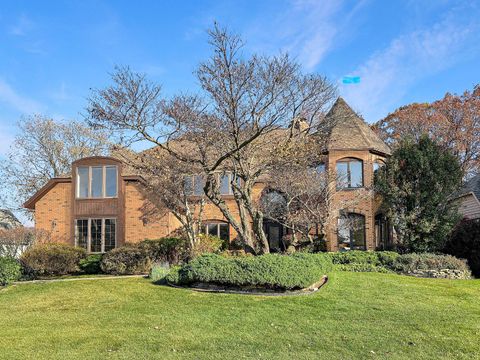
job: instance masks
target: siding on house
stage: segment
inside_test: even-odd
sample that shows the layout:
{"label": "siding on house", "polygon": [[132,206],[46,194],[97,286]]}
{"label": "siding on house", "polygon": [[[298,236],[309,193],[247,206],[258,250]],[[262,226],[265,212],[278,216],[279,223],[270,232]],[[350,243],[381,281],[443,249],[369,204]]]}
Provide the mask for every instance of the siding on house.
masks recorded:
{"label": "siding on house", "polygon": [[471,219],[476,219],[480,218],[480,202],[473,193],[469,193],[459,198],[459,211],[463,216],[464,218]]}

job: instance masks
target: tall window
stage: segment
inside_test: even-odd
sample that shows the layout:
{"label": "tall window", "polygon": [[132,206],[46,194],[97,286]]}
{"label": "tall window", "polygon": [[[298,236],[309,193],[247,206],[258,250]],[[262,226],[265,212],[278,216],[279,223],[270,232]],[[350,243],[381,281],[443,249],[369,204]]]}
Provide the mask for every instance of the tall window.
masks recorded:
{"label": "tall window", "polygon": [[359,188],[363,186],[363,163],[361,160],[352,158],[346,158],[338,161],[336,165],[337,177],[337,189]]}
{"label": "tall window", "polygon": [[213,222],[211,223],[205,223],[204,226],[204,233],[212,236],[216,236],[223,240],[228,242],[230,237],[229,230],[229,224],[227,223],[217,222]]}
{"label": "tall window", "polygon": [[[189,195],[201,196],[205,193],[203,189],[205,184],[204,176],[200,175],[189,175],[184,177],[184,185],[185,193]],[[233,174],[227,172],[223,174],[218,174],[218,179],[220,194],[223,195],[233,195],[232,180],[233,182]],[[237,184],[240,184],[240,179],[237,177]]]}
{"label": "tall window", "polygon": [[343,215],[338,218],[338,226],[337,231],[339,250],[366,250],[365,229],[365,218],[362,214],[349,213]]}
{"label": "tall window", "polygon": [[116,219],[108,219],[100,218],[94,219],[91,218],[87,219],[77,219],[75,223],[75,245],[85,249],[89,252],[96,253],[102,253],[111,250],[116,247]]}
{"label": "tall window", "polygon": [[93,166],[77,167],[77,198],[102,198],[117,197],[117,166],[113,165],[108,165],[104,166]]}

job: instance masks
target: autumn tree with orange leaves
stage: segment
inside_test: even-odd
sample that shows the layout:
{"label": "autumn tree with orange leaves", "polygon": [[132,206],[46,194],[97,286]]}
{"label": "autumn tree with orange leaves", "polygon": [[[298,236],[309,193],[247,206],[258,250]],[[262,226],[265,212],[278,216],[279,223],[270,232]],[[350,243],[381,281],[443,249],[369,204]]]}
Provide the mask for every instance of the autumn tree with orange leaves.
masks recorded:
{"label": "autumn tree with orange leaves", "polygon": [[414,103],[401,107],[371,127],[394,149],[401,139],[408,137],[412,137],[417,140],[425,133],[435,142],[448,149],[459,159],[465,177],[480,171],[480,83],[474,87],[473,91],[466,91],[461,95],[447,93],[443,98],[432,103]]}

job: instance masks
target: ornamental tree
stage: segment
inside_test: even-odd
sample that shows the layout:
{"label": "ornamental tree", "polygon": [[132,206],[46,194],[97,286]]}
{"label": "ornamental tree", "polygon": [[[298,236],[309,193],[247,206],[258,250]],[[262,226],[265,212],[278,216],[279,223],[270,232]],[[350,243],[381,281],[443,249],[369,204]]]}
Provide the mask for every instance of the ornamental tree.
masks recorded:
{"label": "ornamental tree", "polygon": [[418,140],[422,135],[426,134],[444,148],[449,150],[459,159],[463,172],[466,177],[480,170],[480,83],[474,87],[473,91],[466,91],[460,95],[447,93],[443,98],[432,103],[414,103],[401,107],[374,125],[373,129],[390,145],[394,147],[405,137],[410,136]]}
{"label": "ornamental tree", "polygon": [[441,251],[453,227],[459,219],[455,203],[450,201],[452,194],[461,186],[462,174],[461,166],[456,156],[424,135],[416,141],[412,138],[402,140],[384,166],[375,175],[375,189],[383,198],[383,205],[387,214],[391,219],[397,238],[398,247],[400,251],[416,252],[424,252]]}

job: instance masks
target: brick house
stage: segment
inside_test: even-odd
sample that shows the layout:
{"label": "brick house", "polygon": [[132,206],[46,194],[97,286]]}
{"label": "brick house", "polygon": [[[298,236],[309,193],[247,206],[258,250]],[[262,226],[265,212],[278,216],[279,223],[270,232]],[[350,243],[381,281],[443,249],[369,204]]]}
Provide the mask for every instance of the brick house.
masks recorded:
{"label": "brick house", "polygon": [[[140,176],[128,174],[120,161],[110,157],[89,157],[72,162],[71,176],[53,178],[24,204],[26,208],[35,211],[35,228],[52,232],[54,237],[73,245],[84,247],[91,252],[103,252],[122,245],[126,242],[135,242],[167,236],[181,227],[179,221],[169,213],[154,221],[146,220],[141,209],[149,201],[142,196]],[[390,153],[390,149],[348,105],[343,99],[339,98],[326,116],[336,120],[329,139],[325,169],[335,176],[342,175],[341,181],[337,181],[334,202],[346,202],[352,204],[347,208],[340,210],[336,221],[328,227],[326,238],[327,250],[356,249],[371,250],[388,247],[391,241],[391,231],[387,220],[380,211],[380,201],[372,190],[374,171],[381,166]],[[205,232],[230,240],[236,237],[234,229],[226,222],[221,213],[214,205],[206,203],[204,214]],[[280,248],[281,239],[285,231],[280,225],[266,221],[265,231],[272,250]],[[264,185],[260,182],[254,186],[253,196],[256,201],[260,198]],[[234,201],[227,184],[224,193],[226,201],[234,209]],[[351,219],[358,225],[353,228]]]}

